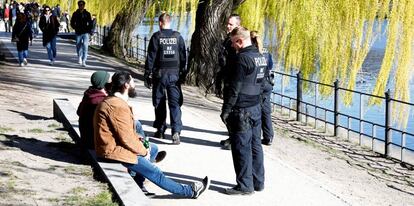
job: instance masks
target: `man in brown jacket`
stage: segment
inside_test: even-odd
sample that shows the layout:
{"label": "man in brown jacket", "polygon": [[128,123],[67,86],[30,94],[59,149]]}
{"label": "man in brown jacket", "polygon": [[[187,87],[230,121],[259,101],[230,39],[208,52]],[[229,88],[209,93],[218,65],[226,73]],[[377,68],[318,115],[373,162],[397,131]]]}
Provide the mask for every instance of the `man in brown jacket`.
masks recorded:
{"label": "man in brown jacket", "polygon": [[98,106],[95,112],[94,119],[94,129],[95,147],[97,156],[102,158],[121,162],[125,167],[141,175],[160,187],[174,194],[192,198],[196,198],[208,188],[210,182],[207,176],[200,182],[195,182],[190,185],[184,184],[180,184],[166,177],[159,168],[149,161],[149,153],[140,140],[140,138],[135,131],[132,109],[127,102],[129,97],[136,96],[134,80],[128,72],[121,71],[114,74],[112,78],[112,95],[108,97],[102,102]]}

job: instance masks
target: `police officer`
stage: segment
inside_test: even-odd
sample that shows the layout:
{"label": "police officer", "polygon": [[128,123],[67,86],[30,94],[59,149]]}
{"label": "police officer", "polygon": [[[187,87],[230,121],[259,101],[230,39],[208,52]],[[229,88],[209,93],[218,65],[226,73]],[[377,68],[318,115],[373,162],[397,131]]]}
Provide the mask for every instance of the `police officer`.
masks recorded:
{"label": "police officer", "polygon": [[264,188],[264,176],[263,153],[260,136],[261,128],[261,114],[260,101],[261,87],[264,80],[264,74],[267,67],[267,61],[265,57],[259,53],[257,48],[252,45],[249,31],[242,27],[237,27],[231,33],[231,38],[232,44],[238,53],[237,54],[235,70],[231,72],[231,79],[228,88],[228,96],[224,97],[221,116],[222,120],[227,126],[229,130],[234,168],[235,168],[237,185],[232,188],[227,188],[224,192],[230,195],[244,195],[251,194],[255,191],[262,191]]}
{"label": "police officer", "polygon": [[157,129],[157,130],[153,137],[160,138],[164,138],[164,134],[167,127],[166,122],[166,100],[168,95],[168,102],[170,114],[170,122],[172,130],[172,136],[173,144],[180,144],[180,133],[182,128],[181,113],[181,107],[183,100],[180,84],[184,82],[187,72],[185,67],[186,65],[186,53],[184,41],[179,32],[170,30],[171,16],[166,13],[160,14],[159,21],[160,31],[154,33],[149,42],[147,58],[145,64],[145,86],[149,89],[152,85],[152,100],[155,111],[155,120],[152,126]]}
{"label": "police officer", "polygon": [[271,110],[271,104],[270,99],[274,84],[274,74],[270,72],[273,66],[273,60],[271,54],[264,49],[259,35],[257,31],[252,31],[250,32],[252,43],[258,50],[262,54],[266,57],[268,67],[265,71],[264,80],[262,85],[262,89],[261,98],[260,102],[262,110],[262,128],[263,134],[262,144],[269,146],[272,144],[274,135],[273,126],[271,116],[272,111]]}
{"label": "police officer", "polygon": [[[232,46],[230,35],[231,31],[235,28],[240,26],[241,22],[241,17],[237,14],[232,14],[228,19],[226,28],[227,32],[227,35],[225,39],[222,44],[221,49],[219,53],[219,61],[220,69],[216,75],[215,84],[215,88],[216,94],[219,98],[224,94],[223,98],[226,98],[227,92],[227,88],[229,83],[230,71],[235,69],[234,68],[236,56],[236,50]],[[220,142],[224,149],[230,149],[230,139],[226,139],[221,141]],[[223,81],[224,83],[224,89],[223,86]]]}

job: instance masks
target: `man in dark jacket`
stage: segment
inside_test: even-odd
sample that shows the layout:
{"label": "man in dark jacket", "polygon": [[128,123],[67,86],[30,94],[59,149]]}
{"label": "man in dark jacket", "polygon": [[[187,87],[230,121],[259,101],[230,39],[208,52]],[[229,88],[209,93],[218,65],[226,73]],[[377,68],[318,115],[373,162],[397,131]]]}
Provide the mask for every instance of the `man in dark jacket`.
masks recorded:
{"label": "man in dark jacket", "polygon": [[104,100],[108,95],[107,91],[105,90],[105,86],[108,82],[110,78],[110,73],[103,71],[97,71],[92,74],[91,78],[91,82],[92,86],[89,87],[85,92],[82,100],[77,110],[77,113],[79,117],[79,128],[81,135],[81,141],[82,145],[89,149],[94,149],[93,128],[93,118],[95,110],[98,104]]}
{"label": "man in dark jacket", "polygon": [[52,15],[51,10],[49,6],[45,6],[44,9],[44,15],[42,15],[40,19],[39,26],[43,34],[42,41],[43,39],[43,46],[46,47],[49,60],[49,65],[53,65],[55,61],[57,51],[56,50],[56,36],[59,30],[60,25],[58,20],[56,16]]}
{"label": "man in dark jacket", "polygon": [[[220,97],[223,95],[223,98],[226,98],[228,85],[229,85],[229,79],[231,76],[231,72],[234,68],[236,56],[236,50],[232,46],[230,35],[233,29],[237,28],[241,25],[241,21],[240,16],[236,14],[232,14],[228,19],[226,27],[227,35],[222,44],[220,53],[219,54],[219,61],[220,69],[216,75],[215,81],[216,91],[216,95]],[[220,141],[220,143],[223,147],[223,149],[230,149],[230,138]],[[224,82],[224,87],[222,86]]]}
{"label": "man in dark jacket", "polygon": [[78,57],[79,59],[78,63],[82,65],[84,67],[86,67],[86,62],[88,53],[89,37],[90,34],[92,29],[92,22],[91,15],[85,8],[85,1],[81,0],[79,0],[78,3],[78,9],[73,13],[70,24],[73,29],[75,29],[76,37],[76,45]]}
{"label": "man in dark jacket", "polygon": [[242,27],[237,27],[231,33],[231,38],[233,46],[237,51],[235,70],[231,72],[232,76],[229,82],[228,91],[228,95],[224,98],[221,116],[222,120],[227,126],[229,130],[234,168],[235,168],[237,185],[235,187],[226,189],[225,193],[231,195],[246,195],[251,194],[255,191],[262,191],[264,188],[264,177],[263,154],[260,135],[261,129],[261,113],[260,100],[261,90],[264,79],[265,71],[267,68],[267,61],[265,57],[259,53],[257,48],[252,45],[249,31]]}
{"label": "man in dark jacket", "polygon": [[181,106],[183,102],[183,98],[181,90],[181,85],[184,81],[187,73],[186,68],[186,55],[185,44],[183,39],[179,32],[173,31],[170,27],[171,16],[166,13],[159,16],[160,31],[154,33],[149,42],[147,58],[145,64],[145,85],[150,89],[152,84],[152,101],[155,108],[155,120],[152,126],[157,129],[157,131],[154,136],[158,138],[164,138],[164,133],[166,129],[166,100],[168,95],[168,104],[170,112],[170,122],[172,130],[172,136],[173,144],[180,144],[180,133],[182,128],[181,113]]}

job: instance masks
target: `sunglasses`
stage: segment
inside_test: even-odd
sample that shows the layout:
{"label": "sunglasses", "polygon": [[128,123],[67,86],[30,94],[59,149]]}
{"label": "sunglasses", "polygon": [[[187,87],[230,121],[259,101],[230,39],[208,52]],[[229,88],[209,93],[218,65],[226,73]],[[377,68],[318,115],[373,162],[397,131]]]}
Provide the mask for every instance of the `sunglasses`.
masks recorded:
{"label": "sunglasses", "polygon": [[45,11],[50,11],[50,9],[46,9]]}

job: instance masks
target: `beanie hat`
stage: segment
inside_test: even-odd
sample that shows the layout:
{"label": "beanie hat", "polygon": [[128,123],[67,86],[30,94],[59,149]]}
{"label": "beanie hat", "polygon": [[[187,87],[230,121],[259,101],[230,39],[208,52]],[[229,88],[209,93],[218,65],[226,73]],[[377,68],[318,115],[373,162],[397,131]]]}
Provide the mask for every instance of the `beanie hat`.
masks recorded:
{"label": "beanie hat", "polygon": [[104,88],[105,84],[108,82],[110,75],[108,72],[104,71],[96,71],[98,72],[94,72],[91,77],[91,81],[92,87],[96,89],[100,89]]}

